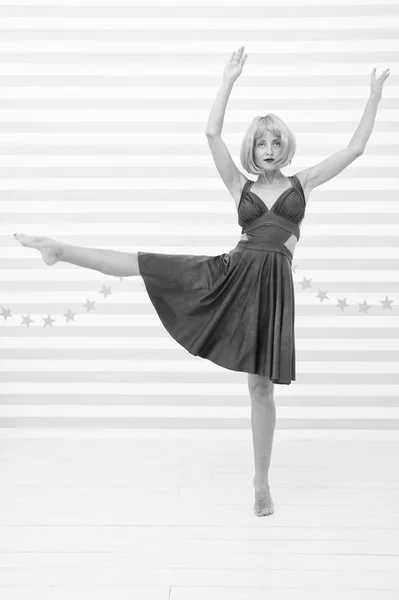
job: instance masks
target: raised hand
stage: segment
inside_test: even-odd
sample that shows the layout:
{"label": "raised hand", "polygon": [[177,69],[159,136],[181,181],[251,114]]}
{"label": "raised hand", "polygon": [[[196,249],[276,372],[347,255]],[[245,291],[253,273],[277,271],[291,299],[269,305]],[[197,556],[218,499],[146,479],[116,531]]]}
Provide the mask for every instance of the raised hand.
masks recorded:
{"label": "raised hand", "polygon": [[371,85],[370,96],[375,98],[380,102],[382,95],[382,90],[384,83],[388,77],[390,73],[389,68],[384,71],[378,79],[376,77],[376,68],[374,68],[371,74]]}
{"label": "raised hand", "polygon": [[243,54],[244,50],[244,45],[237,50],[237,51],[232,53],[228,63],[226,64],[223,75],[223,79],[229,81],[234,82],[240,75],[247,58],[248,54]]}

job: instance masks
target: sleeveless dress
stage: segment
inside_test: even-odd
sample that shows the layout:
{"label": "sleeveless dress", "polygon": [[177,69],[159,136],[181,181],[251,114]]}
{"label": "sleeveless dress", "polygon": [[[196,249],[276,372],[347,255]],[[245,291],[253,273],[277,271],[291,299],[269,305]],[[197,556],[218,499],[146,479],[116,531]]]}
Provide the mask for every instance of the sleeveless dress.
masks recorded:
{"label": "sleeveless dress", "polygon": [[294,288],[291,268],[293,255],[285,243],[294,234],[299,241],[300,235],[299,225],[305,214],[305,196],[299,179],[294,175],[289,177],[291,188],[282,192],[269,211],[262,199],[250,190],[253,181],[247,180],[243,188],[238,208],[238,222],[249,239],[240,241],[230,252],[215,256],[166,254],[138,251],[139,269],[150,299],[164,327],[175,340],[191,354],[209,360],[226,369],[268,376],[274,383],[287,385],[296,379],[295,362],[295,334],[294,329],[295,309]]}

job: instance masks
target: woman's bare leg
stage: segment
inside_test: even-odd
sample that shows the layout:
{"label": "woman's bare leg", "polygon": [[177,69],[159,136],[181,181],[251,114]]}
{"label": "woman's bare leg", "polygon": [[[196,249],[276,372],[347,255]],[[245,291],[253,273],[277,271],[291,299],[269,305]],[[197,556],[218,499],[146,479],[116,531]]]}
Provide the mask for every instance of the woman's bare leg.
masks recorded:
{"label": "woman's bare leg", "polygon": [[254,511],[256,516],[264,516],[272,514],[274,509],[273,501],[270,492],[268,476],[269,471],[276,419],[276,410],[274,400],[274,385],[268,377],[252,374],[248,374],[248,383],[251,400],[251,424],[252,428],[255,468],[255,476],[253,481],[255,490],[255,498]]}
{"label": "woman's bare leg", "polygon": [[128,253],[111,250],[89,248],[74,246],[62,243],[50,238],[43,237],[29,236],[22,234],[15,234],[14,238],[24,246],[36,249],[41,252],[44,262],[49,265],[53,265],[57,262],[66,262],[89,269],[96,270],[108,275],[123,277],[140,275],[138,261],[138,253]]}

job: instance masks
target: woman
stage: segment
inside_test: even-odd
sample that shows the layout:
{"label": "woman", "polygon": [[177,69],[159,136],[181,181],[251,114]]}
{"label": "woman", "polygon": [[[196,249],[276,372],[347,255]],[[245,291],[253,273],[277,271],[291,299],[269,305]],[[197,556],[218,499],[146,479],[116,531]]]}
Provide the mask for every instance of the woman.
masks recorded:
{"label": "woman", "polygon": [[300,235],[299,230],[311,190],[337,175],[363,153],[372,130],[384,82],[389,74],[389,68],[377,79],[372,71],[370,96],[360,123],[348,146],[322,162],[287,178],[280,169],[290,163],[295,152],[295,138],[287,126],[276,116],[256,117],[250,125],[242,143],[240,156],[243,169],[259,176],[256,181],[249,180],[235,165],[221,137],[221,133],[226,106],[233,84],[240,74],[247,58],[242,47],[233,53],[224,70],[222,83],[209,117],[206,133],[215,164],[237,207],[238,219],[243,235],[235,248],[228,253],[216,256],[172,255],[146,252],[128,253],[71,246],[48,238],[19,235],[14,236],[22,245],[38,249],[47,265],[63,261],[114,276],[142,276],[149,296],[163,324],[173,338],[192,354],[205,358],[225,368],[248,373],[255,468],[255,515],[264,516],[274,512],[268,477],[276,417],[273,394],[275,383],[289,385],[295,378],[294,295],[291,266],[294,249]]}

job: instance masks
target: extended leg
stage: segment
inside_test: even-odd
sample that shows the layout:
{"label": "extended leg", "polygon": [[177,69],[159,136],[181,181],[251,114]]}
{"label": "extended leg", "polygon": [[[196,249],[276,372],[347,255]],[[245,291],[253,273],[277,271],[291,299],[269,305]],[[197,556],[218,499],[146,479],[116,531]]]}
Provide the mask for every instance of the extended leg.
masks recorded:
{"label": "extended leg", "polygon": [[137,253],[128,253],[111,250],[89,248],[74,246],[62,243],[52,239],[44,237],[26,236],[22,234],[15,234],[14,238],[20,242],[23,246],[34,248],[40,251],[46,264],[51,265],[59,261],[66,262],[89,269],[96,270],[108,275],[123,277],[140,275],[138,261],[138,257]]}
{"label": "extended leg", "polygon": [[251,400],[251,421],[253,440],[255,471],[254,483],[255,493],[255,500],[254,511],[257,516],[264,516],[272,514],[274,506],[270,493],[268,474],[270,465],[275,426],[276,422],[276,411],[273,394],[274,390],[274,385],[267,377],[253,374],[248,374],[248,383]]}

